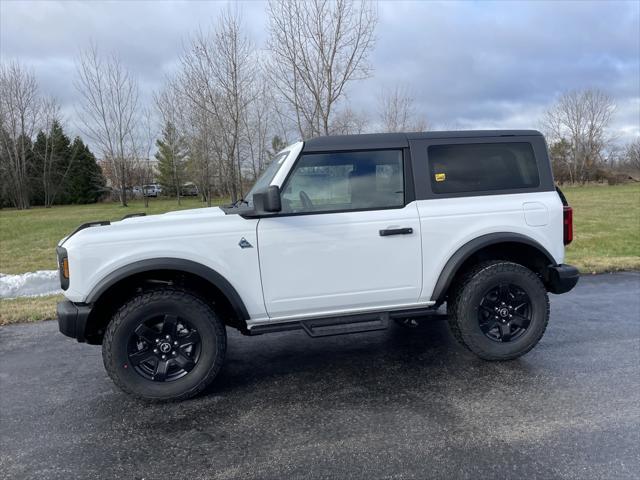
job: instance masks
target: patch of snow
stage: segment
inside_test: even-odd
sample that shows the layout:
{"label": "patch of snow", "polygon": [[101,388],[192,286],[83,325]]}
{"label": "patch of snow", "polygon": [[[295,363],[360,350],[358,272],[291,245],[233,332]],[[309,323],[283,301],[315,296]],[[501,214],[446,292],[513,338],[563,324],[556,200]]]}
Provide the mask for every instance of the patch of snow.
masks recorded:
{"label": "patch of snow", "polygon": [[59,281],[59,275],[57,270],[46,270],[13,275],[7,274],[0,274],[0,298],[35,297],[62,293]]}

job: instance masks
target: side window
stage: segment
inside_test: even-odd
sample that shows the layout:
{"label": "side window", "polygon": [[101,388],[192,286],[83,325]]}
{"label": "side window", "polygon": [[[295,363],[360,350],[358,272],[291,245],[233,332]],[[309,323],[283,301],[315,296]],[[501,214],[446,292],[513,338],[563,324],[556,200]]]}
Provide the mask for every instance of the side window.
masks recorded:
{"label": "side window", "polygon": [[339,211],[400,207],[404,206],[404,184],[402,151],[398,150],[309,154],[304,154],[299,160],[283,188],[282,199],[283,213],[297,213]]}
{"label": "side window", "polygon": [[530,143],[493,143],[479,144],[433,145],[428,147],[428,158],[430,170],[431,185],[434,193],[439,194],[480,192],[485,191],[530,188],[539,186],[539,176],[535,156]]}

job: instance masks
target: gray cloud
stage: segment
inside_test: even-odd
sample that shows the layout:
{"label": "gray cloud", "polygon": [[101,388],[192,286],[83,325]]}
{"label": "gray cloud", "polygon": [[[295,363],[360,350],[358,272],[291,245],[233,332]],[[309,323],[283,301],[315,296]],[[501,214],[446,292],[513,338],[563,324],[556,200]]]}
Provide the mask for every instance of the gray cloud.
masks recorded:
{"label": "gray cloud", "polygon": [[[400,83],[411,91],[419,113],[436,127],[490,128],[537,128],[543,111],[563,91],[594,86],[605,90],[615,97],[618,107],[612,127],[626,141],[640,134],[640,4],[636,2],[444,2],[380,2],[377,46],[371,57],[375,75],[349,91],[351,105],[357,110],[375,114],[379,92]],[[185,40],[199,28],[207,28],[225,4],[218,2],[4,2],[0,3],[0,53],[3,59],[17,58],[34,69],[43,91],[58,96],[72,125],[77,95],[73,87],[75,72],[74,60],[82,47],[94,40],[104,52],[116,52],[139,79],[146,95],[160,86],[165,75],[174,69]],[[268,36],[264,2],[247,2],[240,5],[248,30],[259,48]]]}

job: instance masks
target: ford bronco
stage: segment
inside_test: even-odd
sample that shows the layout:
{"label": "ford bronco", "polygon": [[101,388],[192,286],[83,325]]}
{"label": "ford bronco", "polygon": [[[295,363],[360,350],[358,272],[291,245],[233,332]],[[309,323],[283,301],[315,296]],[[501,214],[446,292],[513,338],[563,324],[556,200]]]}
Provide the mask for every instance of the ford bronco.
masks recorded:
{"label": "ford bronco", "polygon": [[243,201],[231,206],[172,212],[161,215],[130,215],[116,222],[100,221],[82,225],[57,245],[61,284],[67,298],[57,306],[60,331],[82,342],[102,345],[103,362],[110,377],[125,392],[151,400],[177,400],[194,396],[212,382],[222,366],[226,348],[226,326],[248,335],[299,329],[314,337],[385,329],[392,319],[402,323],[433,311],[445,302],[452,334],[466,348],[485,360],[511,360],[528,352],[540,341],[549,320],[548,292],[559,294],[571,290],[578,281],[578,269],[563,263],[565,246],[572,240],[572,211],[560,191],[555,188],[544,137],[538,131],[460,131],[454,132],[399,133],[320,137],[294,144],[278,153]]}

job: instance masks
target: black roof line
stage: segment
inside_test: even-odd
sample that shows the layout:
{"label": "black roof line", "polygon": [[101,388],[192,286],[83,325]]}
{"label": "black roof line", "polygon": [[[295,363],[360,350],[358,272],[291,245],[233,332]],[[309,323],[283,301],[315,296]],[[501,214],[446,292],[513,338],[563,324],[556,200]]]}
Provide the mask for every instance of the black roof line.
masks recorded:
{"label": "black roof line", "polygon": [[410,140],[431,139],[466,138],[498,137],[505,136],[543,136],[538,130],[467,130],[465,131],[439,131],[396,133],[383,133],[329,136],[317,137],[304,141],[303,152],[315,152],[337,150],[379,149],[390,148],[401,148],[408,147]]}

